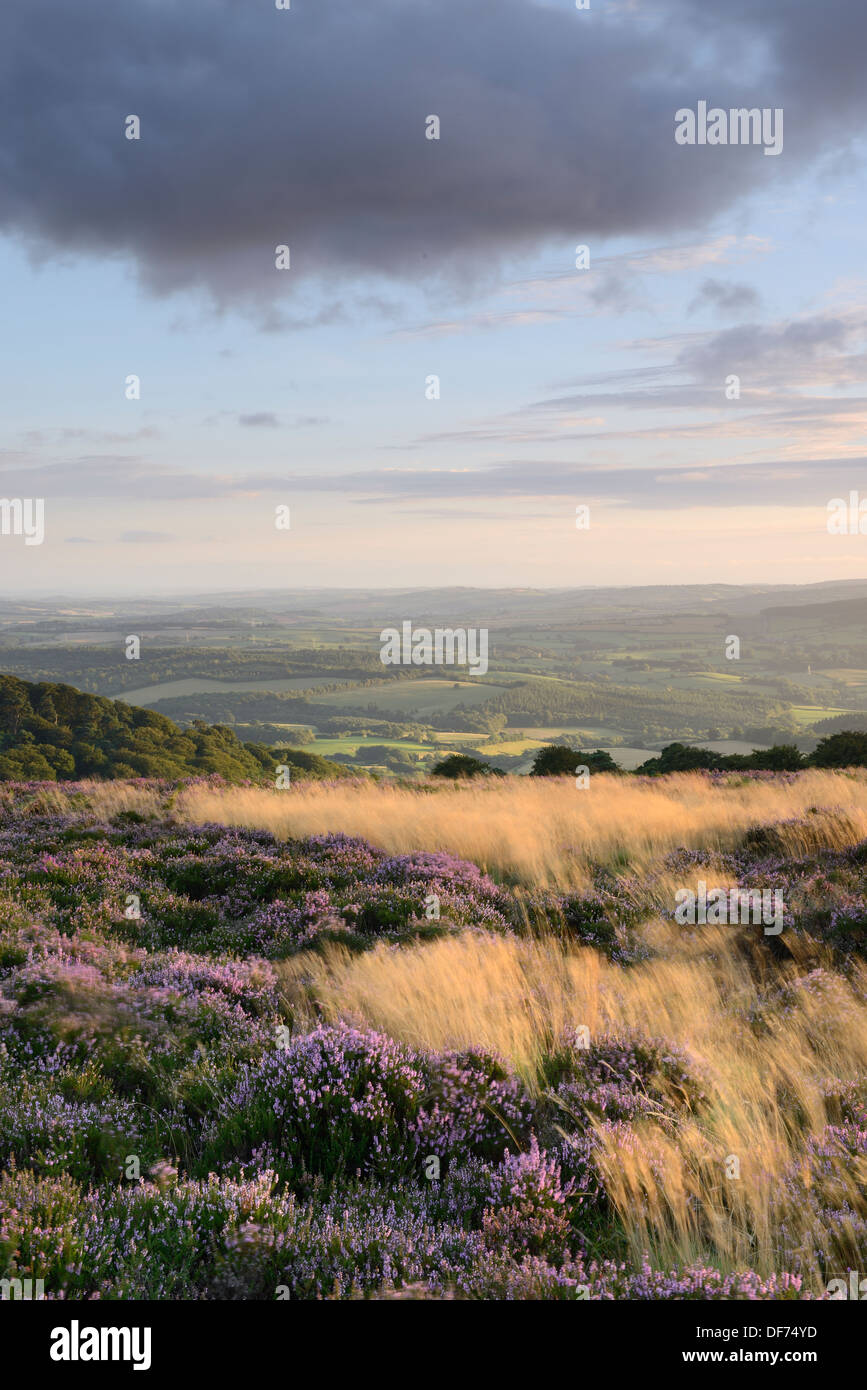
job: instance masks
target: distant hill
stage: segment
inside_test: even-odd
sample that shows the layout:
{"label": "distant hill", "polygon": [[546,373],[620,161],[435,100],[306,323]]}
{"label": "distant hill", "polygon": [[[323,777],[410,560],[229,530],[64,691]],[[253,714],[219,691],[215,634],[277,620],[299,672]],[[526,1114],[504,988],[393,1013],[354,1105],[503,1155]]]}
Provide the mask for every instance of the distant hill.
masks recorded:
{"label": "distant hill", "polygon": [[840,732],[867,732],[867,713],[847,712],[841,715],[818,721],[813,726],[813,731],[817,734],[832,734]]}
{"label": "distant hill", "polygon": [[848,625],[854,623],[862,625],[867,621],[867,598],[856,598],[840,599],[819,603],[801,603],[797,605],[782,605],[766,607],[762,611],[762,616],[771,619],[794,619],[801,623],[813,620],[828,624]]}
{"label": "distant hill", "polygon": [[108,778],[152,777],[177,778],[218,773],[230,781],[257,780],[272,776],[280,757],[261,744],[241,743],[229,727],[200,724],[183,731],[167,716],[103,697],[83,693],[70,686],[48,682],[31,683],[8,675],[0,675],[0,780],[72,780],[89,777]]}

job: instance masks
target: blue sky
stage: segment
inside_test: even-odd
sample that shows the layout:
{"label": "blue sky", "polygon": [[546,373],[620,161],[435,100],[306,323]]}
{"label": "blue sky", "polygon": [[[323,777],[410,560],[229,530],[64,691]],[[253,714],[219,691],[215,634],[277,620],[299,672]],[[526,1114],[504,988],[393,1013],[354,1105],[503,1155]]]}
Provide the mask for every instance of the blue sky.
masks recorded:
{"label": "blue sky", "polygon": [[[479,31],[442,29],[435,62],[424,36],[392,22],[402,3],[372,4],[369,16],[418,67],[394,82],[344,31],[355,10],[326,0],[323,14],[242,12],[225,0],[214,32],[204,33],[204,9],[146,0],[130,37],[100,0],[83,5],[83,26],[102,38],[104,69],[89,49],[58,94],[49,52],[36,57],[28,24],[59,8],[37,0],[1,31],[11,72],[47,80],[48,110],[26,102],[0,165],[12,193],[0,201],[2,496],[44,496],[47,534],[41,547],[0,536],[4,590],[102,594],[289,586],[536,585],[815,581],[865,576],[864,537],[827,534],[826,502],[867,484],[864,398],[866,309],[863,99],[846,85],[844,21],[857,7],[838,6],[837,49],[818,52],[813,5],[765,6],[765,31],[747,8],[711,22],[692,4],[600,6],[599,15],[517,2],[479,6]],[[787,143],[776,160],[756,148],[675,148],[674,110],[703,98],[722,104],[784,106]],[[314,75],[266,159],[270,127],[226,78],[272,75],[279,116],[282,69],[302,62]],[[189,66],[196,63],[199,122],[185,147]],[[141,110],[142,141],[123,140],[123,116]],[[443,109],[441,141],[424,141],[424,116]],[[279,23],[305,48],[272,53]],[[273,269],[274,244],[292,244],[292,270]],[[342,92],[355,87],[340,120],[321,92]],[[291,531],[274,528],[278,503],[291,505]],[[141,377],[141,400],[124,399],[127,374]],[[590,269],[574,269],[576,244],[590,245]],[[575,505],[590,505],[590,530],[575,529]],[[607,76],[589,101],[582,72]],[[740,376],[740,400],[725,400],[728,374]],[[481,44],[496,13],[501,45]],[[429,375],[440,376],[440,400],[424,397]],[[418,1],[427,24],[443,9]],[[138,55],[125,76],[118,55]],[[365,93],[386,111],[372,116]]]}

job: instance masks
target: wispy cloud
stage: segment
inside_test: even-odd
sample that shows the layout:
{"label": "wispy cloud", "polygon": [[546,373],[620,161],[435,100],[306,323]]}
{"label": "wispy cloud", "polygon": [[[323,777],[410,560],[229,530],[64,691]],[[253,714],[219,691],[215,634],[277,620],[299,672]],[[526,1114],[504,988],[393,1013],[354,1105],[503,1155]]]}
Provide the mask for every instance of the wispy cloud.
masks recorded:
{"label": "wispy cloud", "polygon": [[759,307],[761,297],[754,287],[742,282],[727,282],[712,278],[704,281],[689,307],[691,313],[701,309],[713,308],[723,313],[736,314]]}
{"label": "wispy cloud", "polygon": [[118,539],[124,544],[158,544],[172,542],[178,538],[170,534],[158,531],[140,530],[130,530],[122,533]]}
{"label": "wispy cloud", "polygon": [[277,416],[271,412],[259,412],[250,414],[243,414],[238,417],[238,423],[243,426],[250,427],[279,428],[279,422]]}

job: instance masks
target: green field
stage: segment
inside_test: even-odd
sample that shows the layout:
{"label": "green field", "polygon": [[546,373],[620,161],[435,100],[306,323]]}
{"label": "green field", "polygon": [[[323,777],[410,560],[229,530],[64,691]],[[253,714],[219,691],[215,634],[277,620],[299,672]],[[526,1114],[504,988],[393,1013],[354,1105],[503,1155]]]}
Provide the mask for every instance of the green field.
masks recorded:
{"label": "green field", "polygon": [[448,745],[418,742],[409,740],[379,737],[372,735],[355,735],[342,737],[318,737],[313,741],[303,745],[303,751],[329,758],[335,754],[355,755],[358,750],[371,746],[393,748],[416,754],[437,755],[444,751],[448,751]]}
{"label": "green field", "polygon": [[840,715],[847,712],[844,708],[818,705],[793,705],[791,709],[792,716],[800,726],[808,727],[820,720]]}
{"label": "green field", "polygon": [[826,670],[825,675],[830,678],[849,686],[861,686],[867,684],[867,670],[852,668],[836,668]]}
{"label": "green field", "polygon": [[457,682],[435,678],[423,678],[418,680],[396,681],[382,687],[368,687],[328,693],[321,696],[317,703],[335,708],[365,708],[371,704],[376,708],[407,717],[422,717],[427,713],[440,713],[449,711],[459,705],[479,705],[501,692],[505,687],[468,680]]}
{"label": "green field", "polygon": [[524,737],[522,738],[511,739],[507,742],[498,741],[479,745],[483,751],[491,756],[501,755],[508,756],[514,756],[529,750],[534,750],[544,745],[541,740]]}
{"label": "green field", "polygon": [[300,677],[228,682],[194,677],[119,692],[114,698],[122,699],[125,703],[138,706],[151,704],[164,699],[180,698],[205,693],[219,693],[268,692],[283,693],[314,689],[323,685],[349,682],[338,676],[306,676]]}

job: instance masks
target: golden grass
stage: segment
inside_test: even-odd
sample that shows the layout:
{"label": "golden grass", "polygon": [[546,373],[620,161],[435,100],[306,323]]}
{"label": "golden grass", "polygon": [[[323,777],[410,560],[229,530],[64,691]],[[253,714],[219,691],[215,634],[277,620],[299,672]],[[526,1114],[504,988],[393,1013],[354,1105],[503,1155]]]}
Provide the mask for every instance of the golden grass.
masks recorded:
{"label": "golden grass", "polygon": [[503,1055],[532,1085],[544,1047],[569,1024],[586,1023],[594,1029],[598,1024],[598,978],[603,962],[593,951],[568,953],[556,942],[466,932],[400,951],[384,945],[358,956],[337,945],[323,957],[296,957],[277,966],[291,1007],[305,1023],[312,1023],[316,1013],[378,1028],[414,1045],[431,1049],[483,1046]]}
{"label": "golden grass", "polygon": [[[856,971],[850,981],[829,972],[821,992],[797,991],[785,1012],[768,1006],[746,955],[737,949],[732,928],[709,927],[686,938],[668,923],[653,927],[655,957],[625,971],[587,948],[571,949],[559,941],[465,933],[410,947],[381,946],[360,956],[335,946],[323,957],[298,957],[279,966],[286,1001],[302,1026],[322,1017],[377,1028],[416,1046],[433,1049],[483,1046],[504,1056],[532,1087],[539,1088],[539,1063],[566,1026],[588,1025],[592,1036],[631,1029],[680,1042],[706,1079],[707,1101],[696,1114],[687,1112],[676,1130],[652,1123],[635,1126],[629,1139],[601,1130],[601,1163],[609,1191],[637,1260],[648,1250],[659,1265],[707,1259],[726,1271],[749,1267],[767,1275],[778,1270],[778,1235],[783,1221],[793,1234],[806,1232],[807,1212],[787,1200],[780,1176],[824,1125],[837,1119],[822,1089],[827,1077],[860,1082],[867,1073],[867,973]],[[856,1211],[867,1214],[867,1169],[838,1171],[839,1190]],[[845,1231],[825,1235],[827,1268],[857,1267],[857,1241],[848,1246]],[[767,1029],[756,1032],[745,1016],[765,1009]],[[724,1162],[733,1154],[740,1162],[740,1178],[727,1179]]]}
{"label": "golden grass", "polygon": [[[169,794],[157,787],[152,781],[94,780],[78,782],[72,787],[63,783],[44,783],[29,794],[29,803],[41,812],[68,814],[84,807],[98,816],[108,818],[131,810],[143,815],[157,815],[165,812]],[[7,813],[26,814],[28,802],[19,784],[10,783],[0,787],[0,804]]]}
{"label": "golden grass", "polygon": [[[673,1134],[645,1125],[639,1126],[631,1144],[611,1130],[604,1137],[601,1163],[608,1192],[623,1219],[636,1257],[649,1248],[661,1264],[707,1258],[730,1270],[750,1265],[766,1275],[780,1268],[776,1255],[782,1225],[793,1235],[807,1236],[810,1214],[788,1196],[780,1180],[784,1171],[802,1156],[806,1140],[840,1117],[830,1110],[821,1084],[830,1076],[862,1084],[867,1066],[867,1011],[864,973],[854,985],[837,976],[829,976],[827,989],[816,996],[802,990],[788,1012],[768,1014],[769,1033],[761,1037],[737,1022],[717,998],[712,1009],[697,1010],[684,1044],[700,1058],[711,1080],[708,1110],[684,1120]],[[867,1162],[830,1162],[841,1205],[867,1216]],[[843,1270],[858,1263],[859,1242],[844,1228],[819,1236],[825,1268]],[[735,1181],[726,1176],[725,1162],[736,1157],[740,1175]],[[745,980],[739,997],[750,1004]]]}
{"label": "golden grass", "polygon": [[282,838],[340,831],[363,837],[391,853],[441,849],[472,860],[499,878],[562,889],[585,887],[592,862],[612,863],[641,873],[672,848],[683,847],[731,850],[752,826],[806,816],[814,807],[823,810],[812,826],[789,833],[810,840],[810,847],[841,847],[867,837],[867,772],[844,774],[811,769],[791,783],[751,781],[717,787],[695,774],[674,775],[654,782],[602,775],[591,776],[589,788],[579,791],[571,779],[512,778],[507,781],[418,789],[366,783],[297,783],[286,789],[193,787],[179,793],[176,813],[189,822],[217,821],[225,824],[268,829]]}

